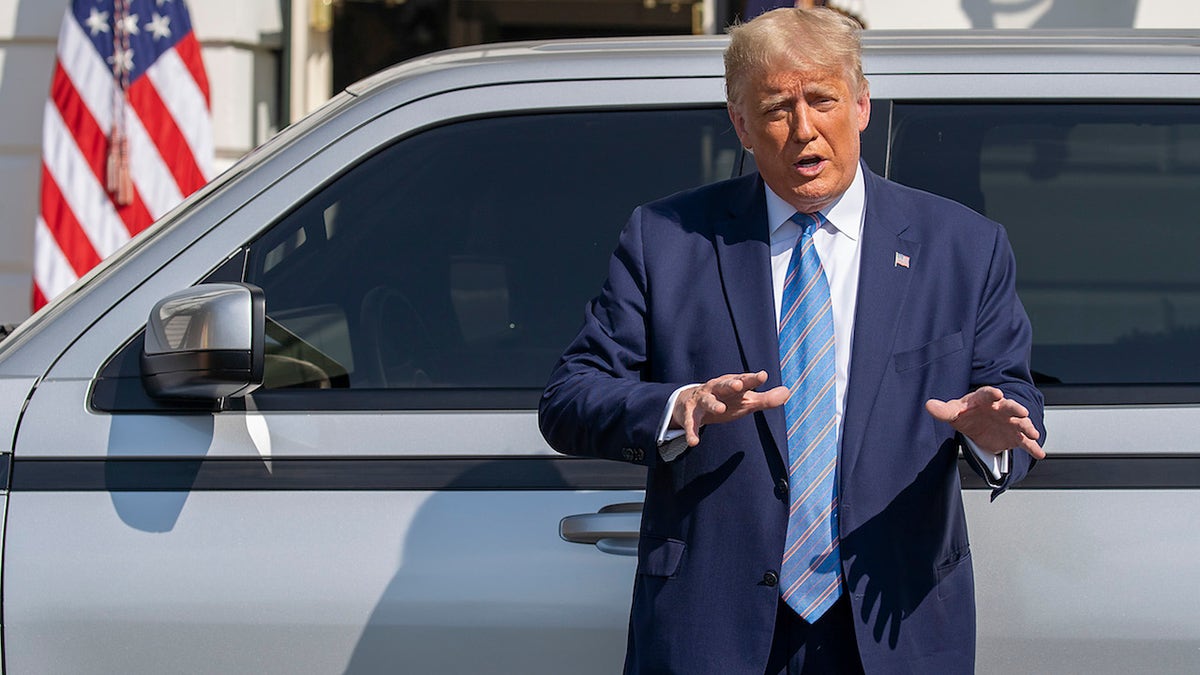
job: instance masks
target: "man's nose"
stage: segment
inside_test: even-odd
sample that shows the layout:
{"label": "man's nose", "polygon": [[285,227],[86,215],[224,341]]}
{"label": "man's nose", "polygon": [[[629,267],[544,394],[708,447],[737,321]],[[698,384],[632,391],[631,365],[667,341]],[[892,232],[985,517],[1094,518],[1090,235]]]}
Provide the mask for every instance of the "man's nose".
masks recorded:
{"label": "man's nose", "polygon": [[806,143],[814,140],[817,136],[817,132],[813,123],[812,111],[806,104],[800,104],[795,111],[792,133],[793,140],[799,143]]}

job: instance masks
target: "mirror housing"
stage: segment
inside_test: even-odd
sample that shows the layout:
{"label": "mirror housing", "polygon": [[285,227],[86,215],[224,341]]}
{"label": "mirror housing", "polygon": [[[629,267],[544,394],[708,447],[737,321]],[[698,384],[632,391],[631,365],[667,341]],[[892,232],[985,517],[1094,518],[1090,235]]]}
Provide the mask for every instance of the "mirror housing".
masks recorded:
{"label": "mirror housing", "polygon": [[260,287],[244,283],[215,283],[198,285],[170,295],[158,302],[151,311],[146,329],[144,345],[140,360],[143,385],[152,397],[215,400],[248,395],[262,384],[264,371],[265,315],[265,297]]}

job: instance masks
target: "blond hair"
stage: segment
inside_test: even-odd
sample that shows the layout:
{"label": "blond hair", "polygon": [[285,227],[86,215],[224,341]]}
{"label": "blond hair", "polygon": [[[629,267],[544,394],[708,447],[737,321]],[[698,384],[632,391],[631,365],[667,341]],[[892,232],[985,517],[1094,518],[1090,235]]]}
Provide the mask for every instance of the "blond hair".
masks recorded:
{"label": "blond hair", "polygon": [[728,102],[738,104],[747,82],[782,63],[806,70],[813,69],[827,71],[845,69],[847,81],[857,93],[866,83],[861,64],[861,27],[857,21],[834,10],[819,7],[811,9],[780,8],[765,13],[746,23],[738,23],[729,28],[730,41],[724,55],[726,91]]}

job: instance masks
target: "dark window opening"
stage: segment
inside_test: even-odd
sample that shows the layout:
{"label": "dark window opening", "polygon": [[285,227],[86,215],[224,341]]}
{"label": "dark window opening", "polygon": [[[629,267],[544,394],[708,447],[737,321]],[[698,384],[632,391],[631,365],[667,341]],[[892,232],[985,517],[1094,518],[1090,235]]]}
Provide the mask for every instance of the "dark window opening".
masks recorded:
{"label": "dark window opening", "polygon": [[[443,49],[480,44],[523,40],[664,35],[699,34],[703,1],[640,0],[420,0],[354,0],[336,3],[332,28],[333,86],[335,91],[390,65]],[[732,20],[731,7],[723,0],[719,0],[717,12],[724,19],[715,23],[722,28]]]}

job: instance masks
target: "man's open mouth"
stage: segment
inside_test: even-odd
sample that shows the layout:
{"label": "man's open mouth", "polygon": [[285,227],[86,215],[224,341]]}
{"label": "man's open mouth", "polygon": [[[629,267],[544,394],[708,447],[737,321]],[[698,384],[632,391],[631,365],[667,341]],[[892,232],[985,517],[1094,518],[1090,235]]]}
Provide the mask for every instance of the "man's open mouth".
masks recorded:
{"label": "man's open mouth", "polygon": [[805,157],[807,158],[802,158],[795,163],[796,166],[800,168],[807,168],[816,166],[823,161],[821,157]]}

